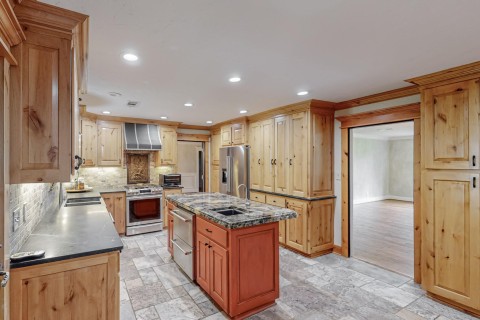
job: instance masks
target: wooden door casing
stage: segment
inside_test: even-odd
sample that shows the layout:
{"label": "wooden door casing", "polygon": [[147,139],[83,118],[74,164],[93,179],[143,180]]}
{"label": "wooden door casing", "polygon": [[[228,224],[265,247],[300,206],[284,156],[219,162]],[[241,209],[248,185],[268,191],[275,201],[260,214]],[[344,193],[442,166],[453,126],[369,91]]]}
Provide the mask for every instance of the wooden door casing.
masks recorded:
{"label": "wooden door casing", "polygon": [[480,103],[480,89],[479,80],[471,80],[438,87],[425,89],[422,96],[422,101],[424,117],[424,155],[426,169],[480,169],[479,163],[480,133],[479,123]]}
{"label": "wooden door casing", "polygon": [[422,206],[423,219],[422,224],[422,285],[428,291],[466,306],[476,309],[480,308],[480,265],[479,261],[480,251],[479,245],[480,241],[480,201],[479,184],[480,174],[467,172],[428,171],[423,173],[422,178],[423,183]]}

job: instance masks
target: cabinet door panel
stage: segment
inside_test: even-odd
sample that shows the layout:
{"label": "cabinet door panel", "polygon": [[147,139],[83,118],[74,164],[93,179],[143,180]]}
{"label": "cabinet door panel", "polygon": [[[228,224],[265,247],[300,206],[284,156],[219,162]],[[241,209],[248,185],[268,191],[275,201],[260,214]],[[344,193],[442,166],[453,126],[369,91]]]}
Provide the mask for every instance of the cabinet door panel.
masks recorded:
{"label": "cabinet door panel", "polygon": [[221,145],[224,146],[228,146],[232,144],[232,131],[231,126],[226,126],[221,128]]}
{"label": "cabinet door panel", "polygon": [[219,166],[212,166],[211,169],[211,192],[219,192],[219,186],[220,182],[219,173]]}
{"label": "cabinet door panel", "polygon": [[196,235],[196,280],[199,285],[208,293],[210,292],[210,257],[209,241],[206,237],[201,234],[197,232]]}
{"label": "cabinet door panel", "polygon": [[279,221],[279,242],[283,244],[287,243],[286,242],[286,236],[285,238],[286,232],[286,220],[283,220]]}
{"label": "cabinet door panel", "polygon": [[123,153],[122,144],[122,124],[114,122],[99,121],[97,124],[98,132],[98,166],[120,166],[122,162]]}
{"label": "cabinet door panel", "polygon": [[97,127],[96,122],[85,119],[81,119],[81,129],[82,133],[81,138],[81,155],[83,159],[85,166],[95,166],[97,162]]}
{"label": "cabinet door panel", "polygon": [[222,308],[226,309],[228,305],[228,255],[227,251],[217,244],[213,242],[210,242],[211,246],[209,254],[210,254],[210,295]]}
{"label": "cabinet door panel", "polygon": [[275,156],[274,151],[274,145],[275,141],[274,136],[274,119],[264,120],[261,124],[262,128],[262,137],[263,141],[262,143],[263,153],[261,162],[262,164],[262,189],[265,191],[274,192],[274,178],[275,174],[274,169],[272,162]]}
{"label": "cabinet door panel", "polygon": [[286,245],[306,253],[307,245],[307,203],[300,201],[292,200],[288,200],[286,207],[297,212],[297,218],[293,219],[286,220]]}
{"label": "cabinet door panel", "polygon": [[[425,288],[429,291],[467,306],[479,308],[480,304],[480,282],[479,253],[480,233],[479,188],[478,184],[479,174],[449,172],[425,172],[423,177],[424,185],[424,193],[422,201],[422,210],[424,214],[423,225],[423,240],[422,261],[423,283]],[[475,188],[473,179],[477,179]]]}
{"label": "cabinet door panel", "polygon": [[216,132],[218,133],[212,133],[211,140],[212,163],[214,165],[219,165],[219,150],[221,143],[221,136],[220,132]]}
{"label": "cabinet door panel", "polygon": [[262,132],[262,128],[260,123],[253,123],[250,127],[250,142],[249,142],[251,146],[250,163],[251,170],[250,174],[251,188],[262,190],[262,163],[264,150],[263,143]]}
{"label": "cabinet door panel", "polygon": [[125,233],[126,223],[126,198],[124,193],[117,193],[115,194],[114,195],[114,207],[115,207],[114,211],[115,211],[114,215],[115,225],[116,229],[119,234],[123,234]]}
{"label": "cabinet door panel", "polygon": [[307,133],[308,135],[307,126],[307,117],[305,111],[291,116],[289,136],[290,141],[289,160],[289,194],[302,197],[307,196]]}
{"label": "cabinet door panel", "polygon": [[173,215],[167,213],[168,225],[168,250],[173,257],[173,246],[172,239],[173,241],[173,236],[174,220]]}
{"label": "cabinet door panel", "polygon": [[308,185],[310,186],[309,196],[312,197],[330,195],[334,195],[333,186],[333,161],[334,129],[334,117],[332,113],[328,115],[312,113],[311,116],[311,146],[309,146],[311,153],[311,166],[310,164],[311,171],[308,175],[309,181]]}
{"label": "cabinet door panel", "polygon": [[171,128],[161,128],[162,151],[159,151],[160,155],[160,165],[175,165],[177,162],[177,134],[175,129]]}
{"label": "cabinet door panel", "polygon": [[311,203],[308,209],[308,233],[307,237],[309,246],[309,254],[328,250],[333,248],[333,243],[334,209],[334,199],[327,199],[329,200],[316,201]]}
{"label": "cabinet door panel", "polygon": [[289,144],[290,140],[288,139],[289,135],[288,117],[279,117],[275,119],[275,156],[274,160],[275,180],[274,184],[275,186],[275,191],[279,193],[288,193],[289,179],[288,181],[289,165],[288,166],[289,158]]}
{"label": "cabinet door panel", "polygon": [[24,319],[65,319],[67,314],[67,313],[64,307],[64,301],[66,300],[64,288],[65,288],[65,282],[64,273],[60,272],[60,273],[51,274],[33,278],[23,281],[22,289],[23,293],[22,299],[23,301],[21,314],[24,315]]}
{"label": "cabinet door panel", "polygon": [[478,158],[479,145],[479,137],[480,131],[479,127],[480,95],[479,85],[477,80],[473,80],[425,90],[423,97],[424,114],[425,156],[425,164],[426,168],[438,169],[479,169],[478,159],[474,161],[473,157]]}
{"label": "cabinet door panel", "polygon": [[245,128],[244,124],[243,124],[239,123],[241,124],[236,124],[232,125],[231,133],[232,137],[231,137],[233,146],[234,145],[240,145],[245,143]]}

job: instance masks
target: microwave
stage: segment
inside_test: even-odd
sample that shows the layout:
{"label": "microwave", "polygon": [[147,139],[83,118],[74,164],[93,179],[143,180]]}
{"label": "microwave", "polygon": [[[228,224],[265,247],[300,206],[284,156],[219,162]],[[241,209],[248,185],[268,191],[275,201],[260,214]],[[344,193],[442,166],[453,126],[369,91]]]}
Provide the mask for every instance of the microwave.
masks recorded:
{"label": "microwave", "polygon": [[159,184],[162,186],[180,186],[181,184],[181,174],[160,174],[159,177]]}

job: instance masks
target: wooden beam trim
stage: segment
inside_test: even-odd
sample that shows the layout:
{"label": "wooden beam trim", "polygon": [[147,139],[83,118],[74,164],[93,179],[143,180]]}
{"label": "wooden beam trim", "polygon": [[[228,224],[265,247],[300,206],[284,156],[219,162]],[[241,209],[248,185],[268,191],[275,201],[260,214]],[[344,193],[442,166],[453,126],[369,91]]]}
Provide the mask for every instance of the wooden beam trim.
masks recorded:
{"label": "wooden beam trim", "polygon": [[335,110],[339,110],[351,108],[356,107],[363,105],[385,101],[405,97],[415,95],[421,93],[417,85],[410,86],[383,92],[358,98],[345,101],[341,102],[335,104]]}
{"label": "wooden beam trim", "polygon": [[207,130],[207,131],[211,130],[211,128],[210,126],[192,125],[182,123],[177,127],[180,129],[184,129],[201,130]]}
{"label": "wooden beam trim", "polygon": [[177,141],[180,140],[185,141],[189,141],[206,142],[210,141],[210,135],[206,134],[193,134],[177,133]]}
{"label": "wooden beam trim", "polygon": [[424,86],[435,84],[446,81],[458,79],[461,80],[471,79],[475,78],[480,77],[480,60],[472,63],[456,67],[425,75],[405,80],[406,81],[417,85]]}
{"label": "wooden beam trim", "polygon": [[396,122],[411,120],[420,118],[420,103],[414,103],[401,106],[391,108],[387,108],[361,113],[352,115],[340,116],[335,118],[341,122],[341,129],[346,128],[362,126],[381,123]]}

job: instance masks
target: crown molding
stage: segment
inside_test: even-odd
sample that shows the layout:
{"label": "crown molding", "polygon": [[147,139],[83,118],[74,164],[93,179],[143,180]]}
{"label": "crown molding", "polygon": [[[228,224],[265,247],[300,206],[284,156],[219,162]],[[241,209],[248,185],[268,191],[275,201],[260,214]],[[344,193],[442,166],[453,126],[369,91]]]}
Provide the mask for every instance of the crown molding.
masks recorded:
{"label": "crown molding", "polygon": [[462,81],[474,79],[480,77],[480,60],[472,63],[452,68],[447,69],[437,72],[413,78],[405,80],[405,81],[424,87],[435,85],[441,85],[446,84],[452,82]]}
{"label": "crown molding", "polygon": [[11,65],[17,65],[17,62],[10,50],[10,47],[14,46],[20,43],[26,39],[25,35],[19,22],[14,12],[11,2],[7,0],[0,0],[0,56],[5,57]]}
{"label": "crown molding", "polygon": [[335,104],[335,110],[339,110],[351,108],[373,103],[405,97],[421,93],[417,85],[414,85],[405,87],[387,91],[354,99],[349,100],[341,102]]}

